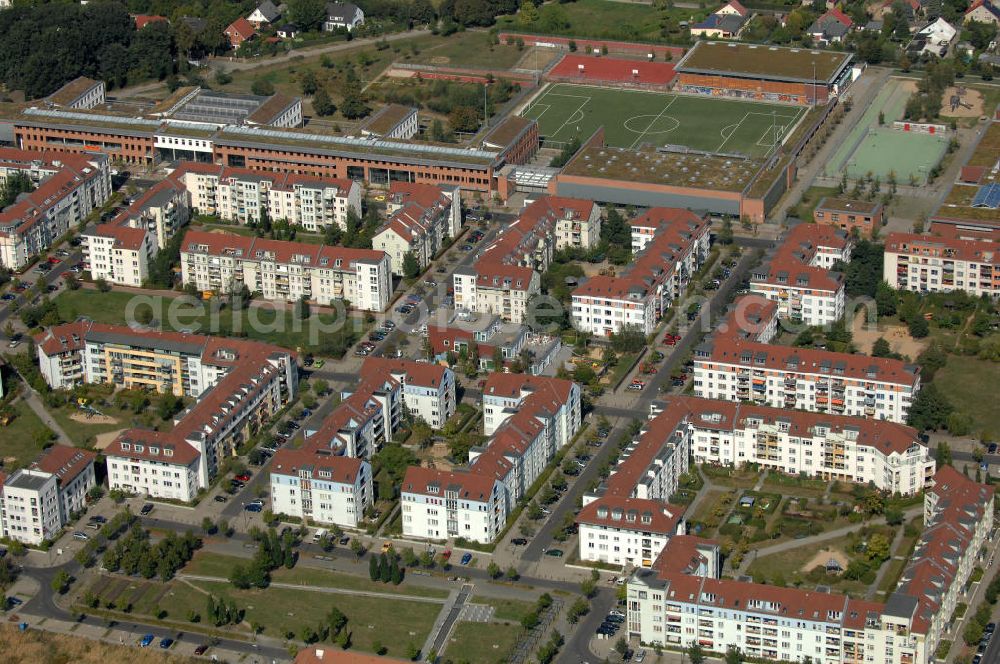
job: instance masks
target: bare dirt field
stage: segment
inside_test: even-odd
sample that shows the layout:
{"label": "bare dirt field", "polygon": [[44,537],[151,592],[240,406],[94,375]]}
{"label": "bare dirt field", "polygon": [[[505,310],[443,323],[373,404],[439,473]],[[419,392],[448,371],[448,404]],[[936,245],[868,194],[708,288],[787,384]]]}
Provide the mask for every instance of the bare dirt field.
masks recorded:
{"label": "bare dirt field", "polygon": [[71,420],[84,424],[117,424],[119,420],[111,416],[94,414],[78,413],[73,413],[68,416]]}
{"label": "bare dirt field", "polygon": [[889,343],[891,350],[914,359],[928,346],[927,342],[914,339],[910,336],[906,327],[899,325],[867,325],[864,311],[859,311],[855,316],[852,327],[853,342],[863,354],[870,354],[875,341],[880,337],[885,338]]}
{"label": "bare dirt field", "polygon": [[119,430],[98,434],[95,438],[94,449],[103,449],[110,445],[124,429],[119,429]]}
{"label": "bare dirt field", "polygon": [[838,549],[826,549],[818,552],[808,561],[804,564],[800,571],[806,572],[818,566],[825,568],[827,564],[831,559],[836,561],[840,565],[841,569],[846,569],[849,563],[849,557]]}
{"label": "bare dirt field", "polygon": [[[942,97],[942,116],[962,118],[975,118],[984,115],[984,103],[982,94],[975,89],[952,86],[945,90]],[[962,104],[952,109],[951,100],[956,94]]]}

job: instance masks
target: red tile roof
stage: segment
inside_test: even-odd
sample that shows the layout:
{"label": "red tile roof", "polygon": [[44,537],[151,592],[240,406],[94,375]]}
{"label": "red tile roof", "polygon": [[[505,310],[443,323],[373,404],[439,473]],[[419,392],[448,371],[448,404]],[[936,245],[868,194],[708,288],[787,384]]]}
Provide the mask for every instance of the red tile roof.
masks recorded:
{"label": "red tile roof", "polygon": [[995,242],[988,240],[969,240],[937,236],[906,233],[890,233],[885,240],[885,252],[911,256],[929,256],[994,265],[1000,265],[1000,249]]}
{"label": "red tile roof", "polygon": [[[317,449],[305,448],[296,449],[282,448],[275,453],[270,468],[271,474],[298,476],[301,470],[308,468],[312,470],[312,479],[316,480],[323,479],[329,481],[354,485],[362,467],[362,459],[329,454]],[[331,472],[331,478],[321,478],[317,473],[321,471]]]}
{"label": "red tile roof", "polygon": [[56,475],[59,479],[61,485],[65,486],[70,483],[89,466],[93,463],[97,456],[95,452],[89,450],[58,444],[45,450],[39,458],[32,464],[33,468]]}
{"label": "red tile roof", "polygon": [[342,272],[352,272],[356,263],[363,262],[381,262],[387,254],[379,250],[319,245],[301,242],[274,240],[263,238],[249,237],[231,233],[218,233],[191,229],[185,235],[181,248],[181,252],[196,252],[203,251],[212,256],[228,256],[247,261],[260,261],[266,259],[279,263],[292,263],[294,258],[297,265],[335,270]]}
{"label": "red tile roof", "polygon": [[165,16],[153,15],[135,14],[133,18],[135,22],[136,30],[140,30],[152,23],[162,22],[169,23],[168,19]]}
{"label": "red tile roof", "polygon": [[65,324],[48,328],[33,337],[37,347],[50,357],[57,354],[80,351],[85,347],[85,335],[92,325],[91,321],[77,321],[77,322]]}
{"label": "red tile roof", "polygon": [[237,37],[242,41],[248,40],[256,34],[256,30],[253,25],[244,17],[239,17],[228,26],[225,31],[226,35],[230,36],[230,41],[233,42],[233,37]]}
{"label": "red tile roof", "polygon": [[145,228],[136,228],[125,226],[119,226],[112,224],[98,224],[91,234],[98,237],[111,238],[115,239],[114,248],[135,251],[141,250],[146,240],[147,232]]}
{"label": "red tile roof", "polygon": [[748,339],[752,341],[760,341],[760,336],[777,316],[778,310],[778,303],[763,296],[752,294],[747,294],[737,299],[725,320],[716,330],[716,338],[723,338]]}
{"label": "red tile roof", "polygon": [[683,506],[676,506],[658,501],[617,496],[606,496],[583,507],[576,519],[576,523],[626,530],[638,531],[669,535],[675,534],[685,509]]}
{"label": "red tile roof", "polygon": [[[876,381],[911,386],[918,382],[920,367],[899,360],[813,349],[788,347],[722,338],[713,340],[707,347],[707,356],[703,354],[696,356],[695,362],[710,362],[741,366],[792,371],[801,374],[821,374],[833,379],[844,378]],[[874,374],[870,377],[869,370]]]}
{"label": "red tile roof", "polygon": [[[113,442],[104,449],[104,456],[131,459],[153,461],[169,464],[189,466],[199,458],[200,454],[193,446],[182,440],[178,440],[169,433],[138,429],[129,429],[119,434]],[[136,443],[143,447],[142,452],[137,452],[135,448]],[[156,454],[150,451],[154,448],[158,450]],[[128,445],[129,449],[124,449],[123,445]]]}
{"label": "red tile roof", "polygon": [[[405,493],[438,496],[443,497],[446,490],[456,490],[460,500],[465,500],[479,502],[489,502],[496,482],[494,478],[473,472],[461,471],[446,471],[414,466],[407,468],[400,490]],[[436,485],[436,491],[429,488]]]}
{"label": "red tile roof", "polygon": [[425,387],[439,388],[445,379],[447,368],[437,364],[400,359],[368,357],[363,364],[360,371],[362,378],[374,377],[383,378],[390,374],[394,379],[398,376],[403,377],[402,383]]}

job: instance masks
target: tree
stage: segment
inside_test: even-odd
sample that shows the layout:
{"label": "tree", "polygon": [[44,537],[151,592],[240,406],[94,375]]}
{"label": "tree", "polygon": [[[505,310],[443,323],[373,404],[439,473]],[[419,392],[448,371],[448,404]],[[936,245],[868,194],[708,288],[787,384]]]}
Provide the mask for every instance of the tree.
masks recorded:
{"label": "tree", "polygon": [[732,222],[727,216],[723,221],[719,232],[717,236],[717,241],[723,245],[733,244],[734,238]]}
{"label": "tree", "polygon": [[941,441],[938,446],[935,453],[936,465],[939,468],[945,465],[952,465],[952,457],[949,444],[947,442]]}
{"label": "tree", "polygon": [[920,430],[937,430],[945,427],[948,417],[954,410],[952,405],[934,383],[930,383],[923,386],[913,400],[907,418],[908,424]]}
{"label": "tree", "polygon": [[[313,108],[316,114],[322,117],[326,117],[335,113],[337,109],[330,97],[325,88],[319,87],[314,94],[312,100]],[[338,226],[334,225],[334,227],[340,230]]]}
{"label": "tree", "polygon": [[487,572],[491,579],[496,579],[502,576],[502,570],[498,564],[494,561],[491,561],[487,568]]}
{"label": "tree", "polygon": [[357,119],[366,116],[370,110],[365,101],[363,96],[361,84],[353,67],[349,67],[345,73],[342,88],[343,99],[341,105],[341,112],[347,119]]}
{"label": "tree", "polygon": [[98,291],[104,293],[110,292],[111,286],[109,282],[102,278],[98,278],[94,283]]}
{"label": "tree", "polygon": [[517,581],[520,577],[519,573],[516,568],[512,564],[506,571],[505,575],[508,581]]}
{"label": "tree", "polygon": [[903,511],[897,508],[890,508],[885,511],[885,518],[888,525],[893,526],[903,525],[902,524],[904,520],[904,515]]}
{"label": "tree", "polygon": [[875,295],[878,316],[892,316],[897,313],[898,303],[898,296],[895,290],[887,283],[883,281],[877,285]]}
{"label": "tree", "polygon": [[251,92],[256,95],[263,96],[272,96],[275,92],[274,85],[266,79],[260,78],[256,78],[252,83],[251,88]]}
{"label": "tree", "polygon": [[880,533],[876,533],[869,538],[865,552],[867,558],[874,563],[879,564],[888,559],[890,554],[890,549],[891,543],[887,537]]}
{"label": "tree", "polygon": [[871,356],[881,358],[890,357],[892,354],[891,348],[888,341],[884,337],[880,337],[873,343]]}
{"label": "tree", "polygon": [[72,578],[66,570],[60,570],[52,580],[51,583],[51,587],[53,591],[59,594],[65,594],[69,588]]}
{"label": "tree", "polygon": [[744,660],[741,652],[739,648],[735,646],[729,646],[725,654],[725,664],[741,664]]}
{"label": "tree", "polygon": [[624,637],[619,637],[615,644],[614,648],[617,653],[623,658],[628,651],[628,643]]}
{"label": "tree", "polygon": [[915,316],[909,320],[908,325],[909,334],[916,339],[924,338],[928,336],[929,332],[929,322],[922,316]]}
{"label": "tree", "polygon": [[287,4],[288,6],[289,17],[302,31],[316,31],[321,28],[326,18],[326,0],[288,0]]}
{"label": "tree", "polygon": [[453,131],[462,132],[474,132],[478,130],[482,119],[480,115],[480,109],[476,107],[465,105],[460,105],[454,107],[449,114],[449,125]]}
{"label": "tree", "polygon": [[702,646],[697,643],[693,643],[687,650],[687,654],[690,664],[704,664],[706,658]]}
{"label": "tree", "polygon": [[537,8],[532,0],[523,0],[518,11],[517,20],[520,25],[526,27],[531,25],[539,20],[539,13]]}
{"label": "tree", "polygon": [[420,273],[420,265],[416,255],[411,251],[409,251],[404,254],[402,268],[404,275],[407,279],[415,279]]}
{"label": "tree", "polygon": [[569,608],[567,618],[571,624],[576,624],[581,616],[586,615],[590,610],[590,604],[584,597],[578,597]]}
{"label": "tree", "polygon": [[371,581],[377,581],[381,578],[380,562],[378,556],[372,555],[370,559],[369,566],[369,573]]}

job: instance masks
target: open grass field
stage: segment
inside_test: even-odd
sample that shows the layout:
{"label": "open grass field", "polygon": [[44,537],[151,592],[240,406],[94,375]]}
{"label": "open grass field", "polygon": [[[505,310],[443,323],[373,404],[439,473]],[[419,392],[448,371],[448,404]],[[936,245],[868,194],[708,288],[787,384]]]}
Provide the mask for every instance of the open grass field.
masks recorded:
{"label": "open grass field", "polygon": [[643,91],[568,84],[555,84],[548,87],[528,105],[521,115],[538,120],[541,133],[548,142],[568,142],[578,135],[584,141],[599,127],[604,126],[606,145],[631,149],[647,144],[656,146],[679,145],[697,150],[716,153],[736,153],[754,157],[766,156],[779,146],[804,113],[804,109],[781,105]]}
{"label": "open grass field", "polygon": [[353,649],[371,652],[376,641],[388,648],[388,655],[402,657],[409,643],[421,648],[443,606],[438,603],[408,601],[404,598],[390,600],[356,595],[345,595],[278,588],[238,590],[228,583],[198,583],[197,585],[219,597],[235,600],[238,606],[246,609],[245,625],[254,622],[265,626],[265,633],[274,636],[289,633],[298,634],[304,624],[315,624],[336,605],[347,617]]}
{"label": "open grass field", "polygon": [[982,397],[995,392],[1000,383],[997,364],[971,356],[950,355],[946,365],[937,372],[934,378],[934,384],[945,394],[958,411],[968,414],[973,421],[972,430],[977,437],[980,432],[986,432],[990,440],[997,440],[1000,435],[1000,421],[994,400]]}
{"label": "open grass field", "polygon": [[458,661],[474,662],[478,664],[502,664],[509,661],[508,658],[523,630],[519,624],[459,622],[455,627],[444,649],[444,654],[448,657],[454,657]]}
{"label": "open grass field", "polygon": [[346,323],[339,326],[333,314],[315,314],[307,321],[296,319],[290,309],[276,309],[275,303],[261,302],[262,306],[236,312],[228,308],[213,313],[209,304],[190,297],[184,299],[154,295],[139,295],[123,292],[101,293],[97,291],[81,289],[76,291],[65,291],[54,299],[63,320],[74,320],[82,315],[96,322],[118,325],[128,324],[126,315],[131,304],[134,316],[152,307],[154,319],[159,320],[163,329],[227,336],[240,336],[293,349],[314,346],[321,342],[343,340],[345,349],[365,332],[359,318],[352,318]]}
{"label": "open grass field", "polygon": [[11,409],[15,417],[8,425],[0,428],[0,457],[7,473],[30,464],[40,452],[50,433],[47,427],[25,403],[20,402],[13,405]]}

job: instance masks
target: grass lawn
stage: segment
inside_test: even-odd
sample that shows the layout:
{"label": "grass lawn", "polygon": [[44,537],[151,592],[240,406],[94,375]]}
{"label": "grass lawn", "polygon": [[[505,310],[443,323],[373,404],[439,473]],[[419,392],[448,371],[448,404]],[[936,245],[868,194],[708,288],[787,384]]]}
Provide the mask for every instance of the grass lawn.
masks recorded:
{"label": "grass lawn", "polygon": [[[217,231],[249,237],[257,237],[256,230],[249,227],[232,224],[195,223],[191,226],[200,230],[209,231]],[[321,234],[298,231],[293,241],[309,244],[323,244],[324,236]]]}
{"label": "grass lawn", "polygon": [[[717,490],[713,489],[708,491],[700,503],[696,512],[691,516],[691,520],[698,521],[703,523],[714,517],[719,520],[723,517],[715,516],[715,509],[723,505],[720,498],[727,494],[732,495],[733,492],[726,490]],[[735,495],[733,501],[730,505],[726,506],[727,512],[735,502]]]}
{"label": "grass lawn", "polygon": [[805,110],[782,105],[655,92],[558,83],[550,86],[525,109],[523,115],[538,120],[540,132],[547,140],[569,142],[577,135],[583,140],[601,126],[605,128],[606,145],[632,149],[648,142],[657,146],[677,144],[709,152],[739,153],[753,157],[769,155],[803,115]]}
{"label": "grass lawn", "polygon": [[992,400],[983,396],[995,393],[1000,386],[1000,373],[995,363],[969,356],[949,355],[947,364],[935,374],[934,382],[956,408],[970,416],[973,422],[972,431],[977,434],[985,430],[993,441],[1000,436],[1000,420]]}
{"label": "grass lawn", "polygon": [[[618,359],[609,376],[609,382],[611,386],[617,385],[627,374],[632,368],[636,357],[636,353],[623,353]],[[642,376],[636,376],[641,380]]]}
{"label": "grass lawn", "polygon": [[583,38],[599,38],[637,41],[641,40],[664,41],[662,30],[665,20],[669,18],[673,24],[682,20],[699,21],[709,14],[706,10],[678,9],[655,10],[650,4],[614,2],[606,0],[579,0],[573,3],[558,5],[562,26],[554,28],[551,23],[547,23],[543,14],[542,19],[524,26],[516,15],[499,17],[497,24],[501,30],[546,34],[559,34]]}
{"label": "grass lawn", "polygon": [[5,470],[9,473],[16,469],[29,465],[42,450],[44,442],[48,440],[49,430],[29,406],[22,402],[11,405],[11,410],[16,417],[5,427],[0,427],[0,457],[3,461]]}
{"label": "grass lawn", "polygon": [[[368,578],[301,566],[291,569],[279,568],[272,573],[272,580],[277,582],[315,587],[327,587],[437,598],[446,598],[448,594],[445,590],[415,586],[405,581],[399,586],[371,582]],[[202,550],[196,553],[192,560],[183,570],[186,574],[227,578],[235,565],[246,564],[247,560],[239,557],[209,552]]]}
{"label": "grass lawn", "polygon": [[737,469],[721,466],[716,466],[709,464],[702,464],[701,469],[704,476],[712,483],[737,488],[752,488],[760,475],[756,472],[745,468]]}
{"label": "grass lawn", "polygon": [[770,580],[781,574],[788,582],[793,574],[805,574],[808,570],[801,569],[819,552],[836,549],[850,556],[850,549],[853,545],[854,538],[849,535],[829,540],[810,544],[806,543],[801,546],[775,554],[756,558],[748,567],[748,573],[755,577],[760,576]]}
{"label": "grass lawn", "polygon": [[423,49],[419,54],[412,57],[411,62],[421,64],[502,70],[511,69],[525,54],[514,46],[505,44],[491,45],[489,33],[484,31],[464,31],[453,34],[441,43]]}
{"label": "grass lawn", "polygon": [[276,588],[245,590],[239,590],[227,583],[204,582],[196,584],[217,596],[233,601],[246,610],[245,623],[255,622],[264,626],[264,634],[279,637],[289,632],[298,635],[303,625],[315,625],[336,605],[349,619],[346,629],[351,633],[352,649],[371,652],[376,641],[387,647],[390,656],[403,656],[408,645],[422,646],[442,608],[441,604],[343,595]]}
{"label": "grass lawn", "polygon": [[350,318],[351,324],[338,326],[334,314],[315,314],[306,321],[295,319],[291,311],[271,308],[270,303],[244,311],[234,312],[227,307],[216,313],[211,311],[211,304],[188,297],[166,297],[155,295],[138,295],[122,292],[103,293],[83,289],[75,291],[64,291],[54,300],[62,317],[66,320],[73,320],[82,315],[97,322],[119,325],[127,324],[126,316],[132,300],[133,314],[154,307],[154,318],[160,321],[163,328],[178,331],[186,330],[204,334],[215,334],[223,336],[241,336],[294,349],[314,346],[321,340],[325,343],[342,341],[345,348],[362,335],[364,329],[360,318]]}
{"label": "grass lawn", "polygon": [[838,196],[837,188],[833,187],[822,187],[814,186],[807,189],[804,193],[802,198],[796,208],[796,215],[802,220],[806,222],[810,222],[814,221],[813,214],[815,208],[824,197],[831,196]]}
{"label": "grass lawn", "polygon": [[494,620],[503,621],[507,620],[518,622],[535,606],[534,602],[498,598],[482,596],[478,595],[469,600],[470,603],[479,604],[486,604],[494,607]]}
{"label": "grass lawn", "polygon": [[508,657],[523,630],[519,624],[482,623],[460,622],[455,627],[445,647],[444,654],[462,661],[474,662],[478,664],[501,664],[508,661]]}

